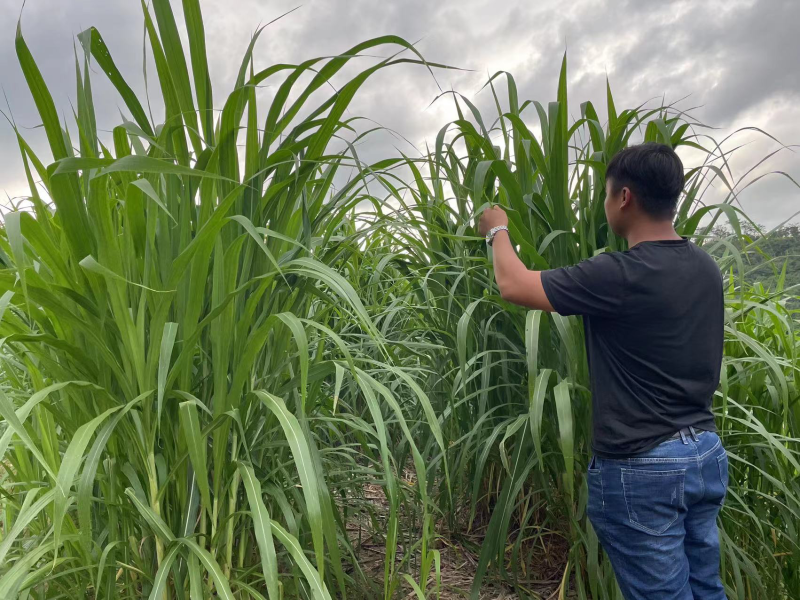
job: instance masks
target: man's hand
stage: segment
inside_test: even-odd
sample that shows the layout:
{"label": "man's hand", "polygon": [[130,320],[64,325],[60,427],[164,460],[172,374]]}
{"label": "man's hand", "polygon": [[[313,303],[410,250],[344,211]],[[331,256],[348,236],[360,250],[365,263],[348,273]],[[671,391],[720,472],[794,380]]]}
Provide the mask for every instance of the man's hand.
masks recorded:
{"label": "man's hand", "polygon": [[508,225],[508,218],[503,208],[498,205],[496,205],[484,211],[481,215],[478,229],[481,236],[485,236],[491,228],[502,225]]}
{"label": "man's hand", "polygon": [[[499,235],[493,242],[492,251],[495,278],[502,298],[513,303],[530,308],[553,312],[553,308],[547,297],[542,284],[541,272],[528,270],[516,254],[508,235]],[[504,210],[499,206],[495,206],[484,211],[481,216],[478,229],[481,236],[485,236],[491,228],[502,225],[508,225],[508,218]]]}

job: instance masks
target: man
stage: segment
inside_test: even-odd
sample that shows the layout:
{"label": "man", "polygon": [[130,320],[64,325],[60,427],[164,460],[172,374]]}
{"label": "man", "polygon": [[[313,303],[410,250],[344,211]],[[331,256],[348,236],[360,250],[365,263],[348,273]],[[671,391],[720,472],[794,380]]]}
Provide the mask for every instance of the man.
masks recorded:
{"label": "man", "polygon": [[719,543],[716,519],[727,490],[728,470],[727,456],[716,433],[710,402],[719,382],[723,340],[723,290],[720,272],[712,257],[676,232],[672,223],[684,181],[682,161],[669,146],[651,143],[626,148],[613,157],[607,168],[605,210],[610,229],[628,241],[629,251],[600,254],[575,266],[539,272],[528,270],[516,255],[508,234],[506,213],[497,206],[483,212],[479,229],[492,247],[496,281],[503,299],[531,308],[583,317],[593,402],[593,458],[588,468],[589,518],[612,564],[621,590],[628,600],[722,600],[726,597],[719,576]]}

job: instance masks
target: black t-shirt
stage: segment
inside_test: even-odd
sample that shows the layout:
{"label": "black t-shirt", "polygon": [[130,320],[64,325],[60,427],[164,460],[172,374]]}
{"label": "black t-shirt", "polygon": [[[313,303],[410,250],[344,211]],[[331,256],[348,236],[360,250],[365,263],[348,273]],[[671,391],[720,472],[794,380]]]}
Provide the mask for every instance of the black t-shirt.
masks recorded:
{"label": "black t-shirt", "polygon": [[554,309],[562,315],[583,315],[593,400],[593,450],[597,455],[608,458],[628,457],[647,451],[670,437],[681,428],[690,426],[709,431],[716,430],[710,402],[719,382],[723,345],[723,291],[720,271],[713,259],[693,243],[684,239],[643,242],[626,251],[600,254],[575,266],[546,271],[541,274],[544,290]]}

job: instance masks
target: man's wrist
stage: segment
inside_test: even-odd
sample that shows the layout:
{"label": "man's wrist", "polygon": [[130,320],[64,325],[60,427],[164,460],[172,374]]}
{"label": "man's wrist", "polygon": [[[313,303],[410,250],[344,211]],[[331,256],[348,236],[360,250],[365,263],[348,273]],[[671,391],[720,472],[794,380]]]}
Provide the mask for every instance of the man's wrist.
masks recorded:
{"label": "man's wrist", "polygon": [[489,246],[492,246],[495,236],[502,231],[505,231],[508,235],[509,231],[507,225],[500,225],[490,229],[486,236],[486,241]]}

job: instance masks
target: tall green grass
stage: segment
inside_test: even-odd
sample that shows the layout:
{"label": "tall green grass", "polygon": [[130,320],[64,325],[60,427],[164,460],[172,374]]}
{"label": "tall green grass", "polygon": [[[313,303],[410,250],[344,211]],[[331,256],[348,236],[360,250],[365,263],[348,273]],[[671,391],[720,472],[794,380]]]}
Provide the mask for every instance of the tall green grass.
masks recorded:
{"label": "tall green grass", "polygon": [[[621,598],[586,515],[587,489],[584,476],[590,455],[590,396],[581,320],[523,310],[500,299],[482,243],[473,239],[475,215],[490,203],[503,204],[509,215],[511,236],[524,262],[541,269],[572,264],[604,250],[624,249],[624,241],[614,237],[606,224],[603,209],[605,165],[619,149],[636,140],[654,141],[703,152],[707,159],[686,173],[686,185],[675,228],[717,256],[726,282],[726,357],[715,405],[721,434],[732,458],[730,495],[722,516],[723,579],[730,598],[796,597],[799,593],[797,528],[800,521],[800,408],[797,311],[789,307],[798,290],[784,289],[785,267],[774,290],[753,284],[745,267],[747,253],[761,250],[740,231],[744,216],[735,202],[746,180],[736,180],[729,166],[730,153],[705,134],[702,126],[671,106],[642,106],[617,113],[609,87],[606,117],[601,120],[591,102],[581,104],[579,120],[568,119],[565,57],[554,103],[520,102],[512,76],[501,73],[489,79],[485,92],[493,95],[498,113],[482,115],[467,98],[454,96],[459,118],[441,130],[430,156],[410,164],[414,171],[413,202],[391,228],[394,248],[409,248],[398,276],[414,275],[407,297],[432,319],[426,339],[442,346],[425,385],[441,416],[450,472],[457,474],[440,500],[451,537],[480,531],[481,542],[473,598],[490,567],[514,586],[520,597],[535,597],[537,574],[526,571],[553,547],[569,554],[560,571],[562,597],[571,593],[580,598]],[[712,183],[728,191],[722,203],[707,206],[703,199]],[[722,219],[735,230],[732,239],[711,234]],[[501,101],[495,87],[502,79],[507,96]],[[415,242],[412,231],[424,231]]]}
{"label": "tall green grass", "polygon": [[[365,586],[345,525],[357,509],[363,481],[379,482],[385,489],[391,511],[384,536],[387,559],[383,586],[368,593],[389,597],[409,568],[397,564],[401,492],[384,419],[404,429],[413,451],[416,429],[438,432],[438,423],[406,424],[397,395],[412,388],[424,404],[425,395],[406,374],[390,369],[388,341],[343,273],[358,259],[346,216],[362,196],[369,173],[399,160],[360,166],[351,152],[331,151],[336,138],[353,130],[343,115],[358,88],[376,71],[402,62],[423,64],[420,58],[385,59],[358,73],[336,91],[328,84],[356,56],[379,49],[416,51],[401,38],[386,36],[361,43],[337,56],[253,70],[256,35],[244,56],[234,89],[215,113],[199,4],[194,0],[182,3],[190,47],[186,57],[169,1],[157,0],[142,11],[166,111],[165,123],[153,123],[116,66],[100,33],[93,27],[80,35],[75,128],[60,124],[52,97],[19,28],[16,40],[18,58],[43,124],[53,158],[38,157],[16,128],[31,195],[32,210],[7,213],[2,238],[2,285],[3,389],[0,395],[5,462],[0,597],[72,597],[76,589],[96,597],[205,598],[345,597],[347,589]],[[95,62],[115,87],[133,119],[114,128],[110,148],[98,138],[90,74]],[[266,112],[257,102],[259,86],[278,81]],[[427,516],[428,502],[423,485],[413,494]],[[425,480],[425,462],[416,454],[417,479]],[[334,179],[346,170],[347,183],[334,190]]]}
{"label": "tall green grass", "polygon": [[[706,149],[707,162],[689,173],[678,228],[716,253],[729,284],[725,372],[716,403],[720,426],[732,456],[732,494],[722,517],[725,582],[732,598],[794,597],[800,591],[797,526],[800,509],[796,315],[785,304],[793,291],[751,285],[741,254],[757,249],[707,237],[721,215],[738,226],[734,186],[723,151],[669,106],[616,111],[609,90],[606,120],[587,102],[577,123],[569,118],[564,67],[554,104],[519,103],[512,78],[505,75],[506,97],[489,123],[465,98],[455,98],[461,118],[441,131],[430,154],[421,159],[399,156],[364,166],[346,140],[360,135],[344,112],[362,84],[376,71],[403,62],[433,69],[401,38],[386,36],[357,45],[338,56],[253,71],[257,35],[243,58],[234,89],[222,103],[212,95],[199,2],[183,0],[189,51],[185,50],[168,0],[142,9],[167,116],[153,124],[94,28],[79,35],[75,124],[64,125],[20,30],[16,51],[53,156],[38,156],[15,127],[30,191],[30,210],[8,212],[0,236],[0,278],[2,514],[0,598],[314,598],[439,597],[442,542],[481,540],[473,596],[486,578],[503,579],[522,597],[536,597],[536,564],[556,565],[561,597],[616,598],[613,575],[585,518],[589,404],[580,321],[510,307],[496,293],[484,246],[474,234],[475,215],[488,200],[508,206],[523,260],[540,268],[570,264],[604,249],[621,248],[602,220],[602,165],[636,136]],[[117,90],[130,115],[104,144],[95,119],[89,64],[97,64]],[[355,57],[382,47],[412,56],[378,61],[335,90],[329,85]],[[719,207],[698,206],[711,179],[730,185],[731,197]],[[383,546],[383,572],[366,569],[362,541]],[[265,111],[259,86],[266,81],[276,87]],[[365,489],[380,487],[383,501],[369,501]]]}

